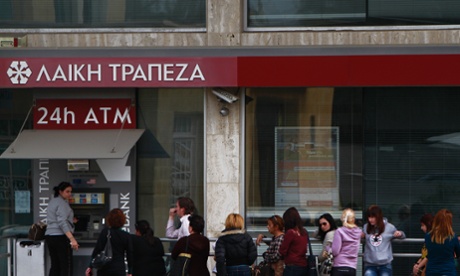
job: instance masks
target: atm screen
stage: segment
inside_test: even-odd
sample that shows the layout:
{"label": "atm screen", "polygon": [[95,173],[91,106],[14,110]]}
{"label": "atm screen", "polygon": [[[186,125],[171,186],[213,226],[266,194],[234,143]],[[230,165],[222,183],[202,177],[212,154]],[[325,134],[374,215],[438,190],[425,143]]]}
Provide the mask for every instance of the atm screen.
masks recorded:
{"label": "atm screen", "polygon": [[75,224],[75,231],[77,232],[81,232],[88,231],[88,224],[90,220],[90,215],[75,215],[77,221]]}

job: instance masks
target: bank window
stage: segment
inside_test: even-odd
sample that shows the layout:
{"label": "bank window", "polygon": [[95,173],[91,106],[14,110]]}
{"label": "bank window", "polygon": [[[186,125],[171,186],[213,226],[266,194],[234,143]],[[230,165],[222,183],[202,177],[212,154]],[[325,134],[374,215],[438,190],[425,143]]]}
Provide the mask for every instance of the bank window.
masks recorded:
{"label": "bank window", "polygon": [[412,0],[353,0],[349,1],[333,0],[324,1],[320,0],[286,0],[282,1],[268,0],[247,0],[247,28],[272,27],[338,27],[361,26],[408,26],[439,25],[460,24],[460,4],[458,1],[448,0],[443,1],[429,0],[423,2]]}
{"label": "bank window", "polygon": [[[250,232],[263,232],[267,218],[274,214],[282,215],[288,207],[293,206],[299,209],[307,229],[312,232],[318,229],[318,216],[330,212],[340,226],[340,214],[343,209],[349,207],[354,209],[361,227],[366,220],[365,210],[374,203],[381,207],[385,218],[399,229],[405,232],[407,237],[419,239],[420,243],[412,242],[393,243],[393,253],[418,253],[422,245],[424,234],[420,229],[420,218],[427,213],[435,214],[440,208],[447,208],[454,213],[454,229],[460,227],[458,216],[460,209],[457,196],[460,191],[460,142],[459,135],[460,115],[457,110],[460,103],[460,87],[422,87],[358,88],[264,88],[248,89],[249,100],[246,105],[246,178],[247,224]],[[394,275],[402,275],[411,269],[417,258],[396,254],[393,263]]]}
{"label": "bank window", "polygon": [[253,99],[246,104],[246,145],[245,149],[247,210],[248,230],[255,231],[265,226],[266,219],[274,214],[282,215],[285,210],[292,206],[297,207],[306,222],[305,226],[312,232],[315,228],[315,221],[321,214],[329,212],[338,220],[344,207],[354,208],[361,217],[362,203],[362,164],[360,159],[362,146],[360,91],[354,92],[330,88],[252,88],[247,90],[247,96]]}
{"label": "bank window", "polygon": [[196,205],[198,214],[203,215],[204,207],[204,138],[203,134],[204,110],[203,101],[204,89],[187,89],[139,89],[137,94],[138,102],[138,126],[146,131],[137,144],[137,202],[138,218],[148,220],[154,229],[155,235],[161,237],[165,237],[165,229],[169,213],[169,208],[174,207],[178,197],[190,197]]}
{"label": "bank window", "polygon": [[187,1],[169,0],[101,0],[97,1],[83,0],[34,0],[30,1],[8,0],[0,0],[0,23],[3,28],[112,28],[116,27],[123,28],[206,28],[206,0],[191,0]]}
{"label": "bank window", "polygon": [[[32,182],[31,173],[32,165],[30,160],[12,159],[0,159],[0,226],[0,235],[13,235],[23,233],[24,229],[21,225],[29,225],[33,222],[32,205]],[[33,101],[31,90],[5,89],[0,89],[0,154],[14,141],[24,123],[26,129],[31,127],[31,120],[25,121]]]}

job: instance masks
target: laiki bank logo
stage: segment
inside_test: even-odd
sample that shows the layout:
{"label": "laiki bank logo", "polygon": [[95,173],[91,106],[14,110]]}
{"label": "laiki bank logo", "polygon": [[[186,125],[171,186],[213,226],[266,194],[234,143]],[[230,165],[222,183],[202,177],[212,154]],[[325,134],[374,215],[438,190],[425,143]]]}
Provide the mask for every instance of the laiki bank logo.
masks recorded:
{"label": "laiki bank logo", "polygon": [[32,72],[28,65],[26,61],[13,61],[10,66],[7,72],[8,75],[10,79],[13,84],[26,84]]}

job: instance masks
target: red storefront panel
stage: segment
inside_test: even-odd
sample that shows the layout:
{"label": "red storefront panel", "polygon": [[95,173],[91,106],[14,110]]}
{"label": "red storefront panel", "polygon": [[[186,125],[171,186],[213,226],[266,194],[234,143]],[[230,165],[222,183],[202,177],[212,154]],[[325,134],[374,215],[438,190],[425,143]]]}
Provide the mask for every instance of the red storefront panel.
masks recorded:
{"label": "red storefront panel", "polygon": [[292,56],[274,57],[244,57],[238,59],[238,85],[249,87],[330,86],[334,87],[341,86],[413,86],[460,85],[460,80],[457,67],[460,63],[460,55],[373,55],[369,56],[304,56],[296,57]]}
{"label": "red storefront panel", "polygon": [[196,57],[173,58],[169,57],[161,58],[119,58],[115,57],[91,58],[78,57],[66,58],[0,58],[0,88],[63,87],[212,87],[279,87],[312,86],[447,86],[460,85],[457,68],[460,63],[460,54],[377,54],[375,55],[343,55],[269,56]]}

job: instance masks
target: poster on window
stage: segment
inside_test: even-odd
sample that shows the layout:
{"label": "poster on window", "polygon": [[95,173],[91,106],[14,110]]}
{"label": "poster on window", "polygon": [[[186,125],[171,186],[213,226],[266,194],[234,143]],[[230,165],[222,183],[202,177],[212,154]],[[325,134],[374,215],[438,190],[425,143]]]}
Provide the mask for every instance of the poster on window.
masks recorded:
{"label": "poster on window", "polygon": [[26,190],[16,190],[15,193],[15,213],[22,214],[26,214],[30,213],[30,191]]}
{"label": "poster on window", "polygon": [[283,207],[293,206],[304,207],[312,210],[316,209],[320,210],[325,208],[334,209],[339,207],[339,180],[338,176],[339,168],[339,127],[275,127],[275,202],[276,206]]}

